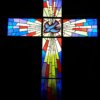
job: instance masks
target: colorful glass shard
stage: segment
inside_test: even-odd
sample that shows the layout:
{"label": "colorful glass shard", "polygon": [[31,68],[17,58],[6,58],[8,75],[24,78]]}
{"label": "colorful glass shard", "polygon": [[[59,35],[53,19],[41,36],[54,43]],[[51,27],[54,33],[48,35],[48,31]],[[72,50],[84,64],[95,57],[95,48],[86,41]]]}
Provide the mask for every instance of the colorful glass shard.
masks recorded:
{"label": "colorful glass shard", "polygon": [[43,0],[43,17],[62,17],[62,0]]}
{"label": "colorful glass shard", "polygon": [[97,33],[98,29],[97,31],[97,19],[64,19],[63,22],[63,36],[66,37],[97,37],[98,34]]}
{"label": "colorful glass shard", "polygon": [[62,39],[60,38],[43,38],[42,49],[42,78],[61,78],[62,77],[61,73],[62,59],[62,47],[61,49],[62,43]]}
{"label": "colorful glass shard", "polygon": [[48,18],[44,18],[43,23],[43,36],[46,37],[60,37],[61,35],[61,28],[62,30],[61,25],[62,27],[61,23],[61,19],[56,19],[52,18],[54,19],[50,18],[52,19]]}
{"label": "colorful glass shard", "polygon": [[41,36],[41,28],[42,20],[40,19],[35,19],[21,18],[23,19],[17,18],[9,18],[8,21],[8,36],[34,36],[32,37],[37,36]]}

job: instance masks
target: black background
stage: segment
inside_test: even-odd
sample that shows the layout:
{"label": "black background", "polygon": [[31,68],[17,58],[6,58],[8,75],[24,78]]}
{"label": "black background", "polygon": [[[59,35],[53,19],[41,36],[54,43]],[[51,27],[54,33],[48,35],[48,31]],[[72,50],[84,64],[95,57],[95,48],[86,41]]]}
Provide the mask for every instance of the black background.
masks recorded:
{"label": "black background", "polygon": [[[1,87],[3,87],[2,92],[4,94],[3,98],[7,97],[9,99],[13,100],[17,99],[34,100],[38,100],[40,99],[41,69],[41,52],[42,40],[41,38],[25,37],[7,37],[7,19],[11,17],[12,18],[42,18],[42,0],[18,0],[10,1],[12,0],[7,1],[3,0],[4,1],[0,3],[0,5],[4,7],[1,7],[0,20],[0,56],[1,62],[0,60],[1,75],[2,83]],[[63,96],[63,100],[75,98],[75,99],[88,98],[96,98],[98,94],[97,90],[98,88],[98,67],[100,66],[99,62],[100,52],[99,54],[100,49],[99,36],[96,38],[63,38],[63,68],[62,66],[63,74],[63,93],[62,91]],[[98,18],[98,28],[99,26],[99,18],[97,2],[91,1],[71,1],[63,0],[63,18]]]}

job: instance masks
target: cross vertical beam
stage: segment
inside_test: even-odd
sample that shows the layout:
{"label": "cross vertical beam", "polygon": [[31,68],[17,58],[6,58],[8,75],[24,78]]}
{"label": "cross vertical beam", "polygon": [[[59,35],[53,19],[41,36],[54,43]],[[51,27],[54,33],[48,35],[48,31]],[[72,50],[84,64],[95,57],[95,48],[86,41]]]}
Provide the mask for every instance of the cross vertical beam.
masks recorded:
{"label": "cross vertical beam", "polygon": [[61,81],[62,75],[61,73],[62,69],[62,39],[60,38],[43,38],[43,42],[42,45],[43,43],[42,52],[42,74],[41,87],[41,91],[42,99],[45,100],[57,99],[58,100],[57,98],[59,98],[59,100],[60,100],[61,96],[62,84],[62,79]]}
{"label": "cross vertical beam", "polygon": [[43,0],[43,29],[42,50],[42,71],[41,88],[41,92],[42,100],[61,100],[62,83],[62,72],[61,74],[62,70],[62,32],[61,27],[62,29],[62,22],[61,24],[62,20],[61,18],[62,16],[62,0]]}

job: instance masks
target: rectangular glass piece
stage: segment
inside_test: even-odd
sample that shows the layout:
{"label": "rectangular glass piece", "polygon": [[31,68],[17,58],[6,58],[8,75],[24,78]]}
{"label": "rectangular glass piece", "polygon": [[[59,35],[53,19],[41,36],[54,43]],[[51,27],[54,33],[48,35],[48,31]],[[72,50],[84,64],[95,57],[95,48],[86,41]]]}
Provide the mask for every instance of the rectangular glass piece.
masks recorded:
{"label": "rectangular glass piece", "polygon": [[62,34],[61,33],[62,31],[61,28],[62,30],[61,19],[57,18],[59,19],[55,18],[44,18],[43,21],[43,37],[61,37]]}
{"label": "rectangular glass piece", "polygon": [[62,17],[62,0],[43,0],[43,17]]}
{"label": "rectangular glass piece", "polygon": [[31,37],[37,36],[41,36],[41,31],[42,19],[37,19],[31,18],[33,19],[29,18],[9,18],[8,21],[8,36],[33,36]]}
{"label": "rectangular glass piece", "polygon": [[63,19],[63,36],[66,37],[97,37],[98,35],[97,23],[97,19]]}
{"label": "rectangular glass piece", "polygon": [[42,78],[61,78],[62,76],[61,71],[62,73],[61,69],[62,71],[62,39],[60,38],[43,38],[42,43],[42,73],[41,71],[42,75]]}

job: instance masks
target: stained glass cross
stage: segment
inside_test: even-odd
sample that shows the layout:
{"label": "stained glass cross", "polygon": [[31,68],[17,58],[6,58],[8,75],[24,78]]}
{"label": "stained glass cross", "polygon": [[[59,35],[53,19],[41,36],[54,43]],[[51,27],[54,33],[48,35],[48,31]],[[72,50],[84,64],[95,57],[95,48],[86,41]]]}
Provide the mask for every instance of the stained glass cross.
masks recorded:
{"label": "stained glass cross", "polygon": [[[61,100],[62,82],[62,42],[62,37],[96,37],[97,35],[97,19],[63,19],[62,14],[62,0],[43,0],[43,21],[42,18],[38,19],[30,18],[9,18],[8,21],[8,36],[27,36],[38,37],[42,37],[42,63],[41,80],[41,99],[44,100]],[[42,32],[41,30],[42,28]]]}

